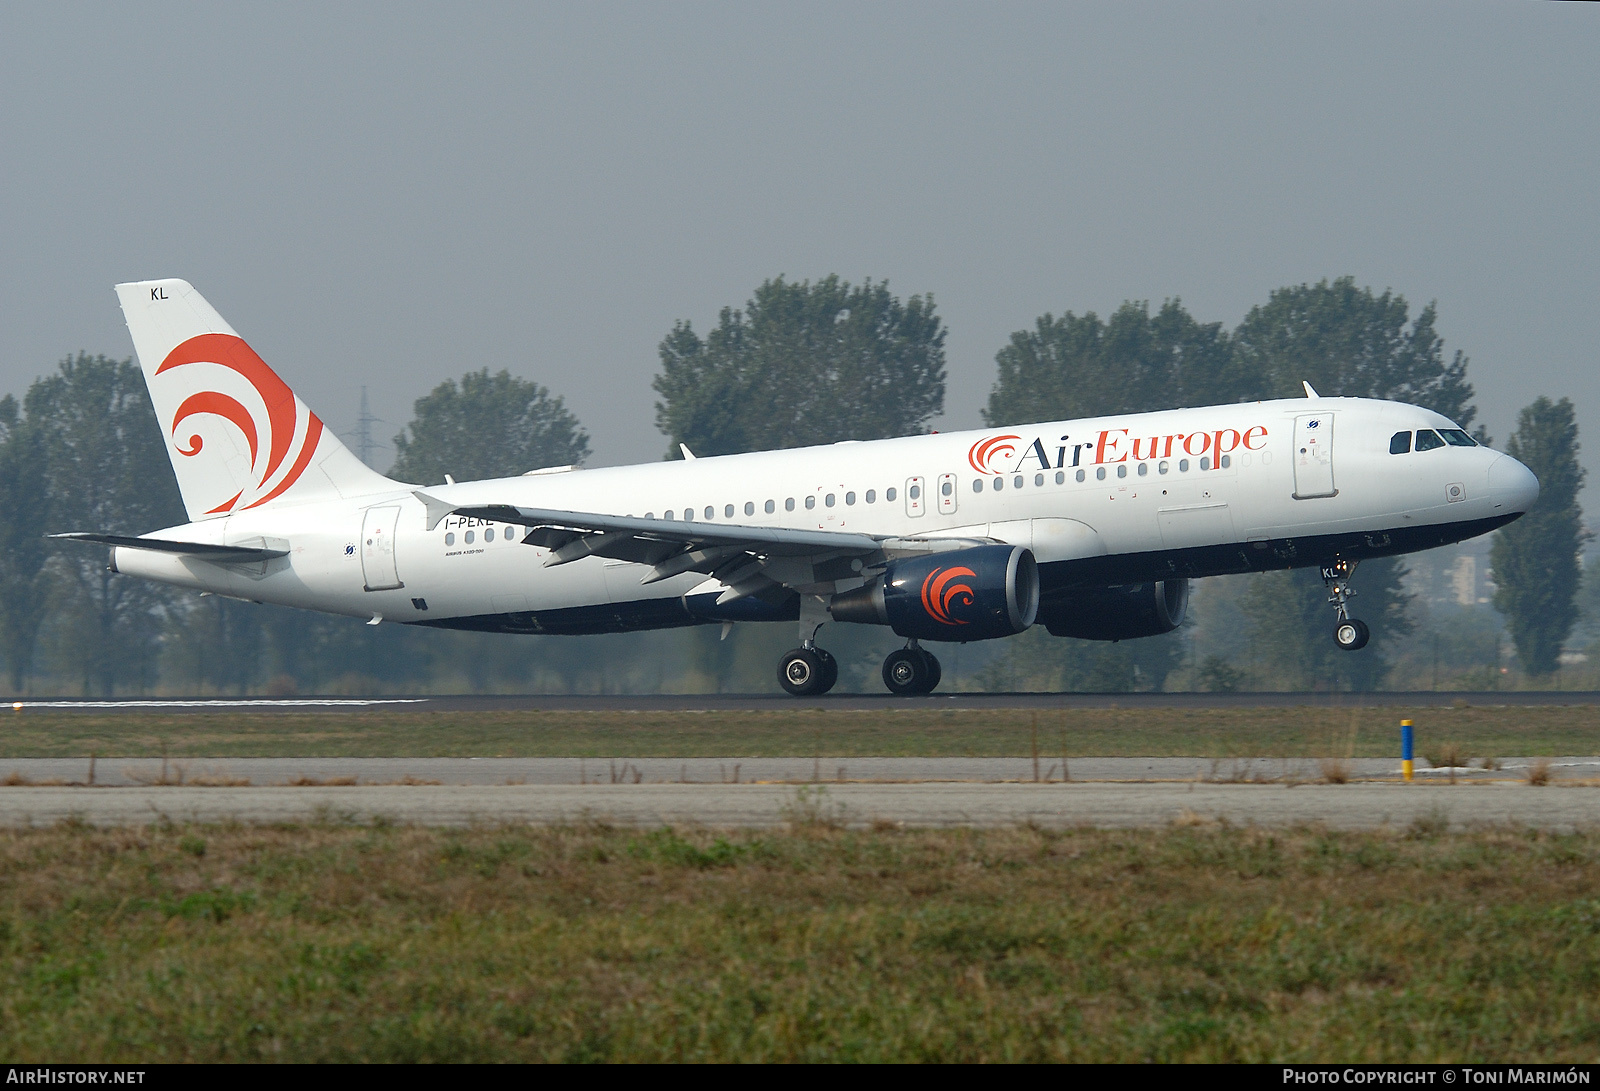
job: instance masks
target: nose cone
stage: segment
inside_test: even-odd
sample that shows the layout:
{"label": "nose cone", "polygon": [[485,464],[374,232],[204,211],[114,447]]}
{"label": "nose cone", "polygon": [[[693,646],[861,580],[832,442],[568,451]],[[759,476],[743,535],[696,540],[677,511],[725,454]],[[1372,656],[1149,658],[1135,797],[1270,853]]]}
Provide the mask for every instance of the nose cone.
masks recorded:
{"label": "nose cone", "polygon": [[1540,485],[1535,475],[1524,465],[1508,455],[1501,455],[1490,465],[1487,475],[1488,490],[1494,509],[1504,512],[1526,513],[1532,506],[1540,493]]}

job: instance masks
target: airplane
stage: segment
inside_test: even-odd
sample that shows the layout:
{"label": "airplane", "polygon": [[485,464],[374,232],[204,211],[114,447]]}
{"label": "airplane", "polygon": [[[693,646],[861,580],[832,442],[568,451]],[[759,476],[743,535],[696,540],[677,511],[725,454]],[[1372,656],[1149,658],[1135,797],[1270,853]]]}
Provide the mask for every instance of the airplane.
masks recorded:
{"label": "airplane", "polygon": [[796,622],[799,644],[777,664],[780,686],[794,696],[823,695],[837,682],[838,662],[815,641],[826,622],[882,626],[904,642],[883,660],[882,679],[892,694],[928,694],[940,683],[940,662],[922,645],[1006,638],[1041,623],[1052,636],[1114,641],[1169,633],[1183,622],[1195,578],[1316,566],[1328,588],[1337,646],[1354,652],[1367,644],[1371,630],[1350,613],[1351,579],[1360,560],[1425,550],[1491,532],[1526,513],[1539,495],[1538,479],[1513,457],[1484,447],[1442,414],[1401,402],[1321,396],[1307,383],[1303,397],[703,458],[606,468],[546,467],[506,479],[405,484],[362,464],[188,282],[156,279],[116,287],[190,522],[138,536],[79,531],[54,536],[109,546],[112,571],[213,594],[395,623],[510,634],[591,634],[744,622]]}

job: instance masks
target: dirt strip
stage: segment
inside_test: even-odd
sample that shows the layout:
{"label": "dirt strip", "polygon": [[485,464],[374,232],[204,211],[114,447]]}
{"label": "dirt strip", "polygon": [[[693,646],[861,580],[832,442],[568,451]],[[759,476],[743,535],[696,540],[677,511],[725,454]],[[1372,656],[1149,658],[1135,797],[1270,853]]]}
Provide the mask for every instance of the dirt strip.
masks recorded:
{"label": "dirt strip", "polygon": [[27,826],[77,820],[97,825],[200,822],[284,823],[381,821],[438,826],[515,823],[549,824],[595,822],[648,827],[685,824],[756,828],[819,822],[858,826],[884,822],[926,827],[995,826],[1034,823],[1046,826],[1145,827],[1213,822],[1265,826],[1321,824],[1336,830],[1421,825],[1436,830],[1483,825],[1516,825],[1566,831],[1600,825],[1600,787],[1535,786],[1503,781],[1470,783],[1362,783],[1341,785],[1223,784],[1196,782],[1031,784],[960,783],[785,785],[750,784],[412,785],[261,787],[17,787],[0,791],[0,825]]}

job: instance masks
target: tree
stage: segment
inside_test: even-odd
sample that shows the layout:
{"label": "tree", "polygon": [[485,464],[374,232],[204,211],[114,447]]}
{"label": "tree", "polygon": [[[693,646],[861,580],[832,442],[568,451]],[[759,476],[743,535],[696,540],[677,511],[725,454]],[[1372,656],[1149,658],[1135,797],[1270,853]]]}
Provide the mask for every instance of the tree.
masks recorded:
{"label": "tree", "polygon": [[678,322],[660,344],[661,371],[654,381],[657,427],[672,439],[667,456],[678,457],[678,444],[686,444],[699,456],[821,444],[840,440],[885,438],[920,433],[944,405],[945,333],[931,297],[913,296],[904,303],[889,293],[887,283],[868,280],[855,287],[833,275],[816,282],[791,283],[781,277],[763,282],[743,309],[723,308],[717,326],[703,340],[686,320]]}
{"label": "tree", "polygon": [[1529,467],[1540,481],[1540,496],[1530,512],[1499,531],[1491,549],[1492,570],[1497,587],[1493,604],[1503,615],[1523,666],[1531,675],[1546,675],[1557,669],[1560,650],[1579,614],[1576,602],[1580,576],[1580,552],[1588,536],[1581,526],[1581,513],[1577,499],[1585,474],[1578,461],[1578,432],[1573,404],[1566,397],[1555,403],[1543,396],[1522,410],[1506,451]]}
{"label": "tree", "polygon": [[1368,623],[1371,631],[1371,651],[1352,653],[1339,649],[1330,636],[1335,620],[1317,569],[1301,569],[1256,575],[1239,604],[1251,627],[1251,640],[1260,677],[1256,684],[1261,688],[1375,690],[1389,670],[1382,652],[1412,631],[1413,625],[1408,613],[1411,596],[1403,590],[1404,567],[1396,558],[1380,558],[1361,562],[1357,575],[1358,594],[1351,611]]}
{"label": "tree", "polygon": [[[25,397],[27,422],[44,465],[50,508],[44,531],[88,530],[137,535],[186,521],[174,476],[140,369],[130,361],[82,354],[62,360],[57,373],[35,381]],[[121,683],[145,684],[153,677],[164,609],[172,593],[144,580],[119,577],[108,570],[104,551],[64,542],[57,550],[58,595],[55,615],[56,647],[63,665],[107,696]]]}
{"label": "tree", "polygon": [[1240,373],[1253,388],[1252,397],[1300,397],[1306,380],[1322,395],[1393,399],[1433,409],[1469,429],[1477,413],[1472,404],[1473,388],[1466,378],[1468,359],[1458,350],[1446,364],[1441,340],[1434,329],[1436,306],[1431,302],[1411,322],[1406,299],[1387,290],[1379,297],[1369,288],[1357,288],[1352,277],[1276,289],[1265,305],[1254,306],[1232,336]]}
{"label": "tree", "polygon": [[485,368],[465,374],[459,383],[448,379],[414,403],[414,419],[394,440],[398,456],[388,475],[402,480],[428,484],[444,482],[446,473],[461,481],[514,476],[542,467],[581,464],[590,454],[588,437],[577,418],[543,386],[501,371],[491,376]]}
{"label": "tree", "polygon": [[31,668],[39,630],[44,619],[50,592],[50,577],[46,567],[52,552],[40,529],[46,524],[49,508],[46,468],[40,454],[37,430],[20,416],[17,400],[9,395],[0,400],[0,648],[13,693],[19,693]]}
{"label": "tree", "polygon": [[1093,311],[1079,317],[1068,311],[1059,318],[1047,313],[1036,321],[1034,329],[1015,332],[996,356],[999,374],[983,416],[990,427],[1227,402],[1255,396],[1255,391],[1235,363],[1229,339],[1219,323],[1198,324],[1178,300],[1171,299],[1152,318],[1147,302],[1126,302],[1103,323]]}

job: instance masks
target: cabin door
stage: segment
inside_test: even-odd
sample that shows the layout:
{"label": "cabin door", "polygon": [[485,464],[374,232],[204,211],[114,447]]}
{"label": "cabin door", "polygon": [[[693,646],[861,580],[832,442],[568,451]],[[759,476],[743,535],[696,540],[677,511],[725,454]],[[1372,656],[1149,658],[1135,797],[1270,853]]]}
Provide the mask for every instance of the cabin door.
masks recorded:
{"label": "cabin door", "polygon": [[1296,416],[1294,427],[1294,449],[1295,499],[1330,497],[1336,495],[1333,471],[1333,439],[1334,415],[1330,412]]}
{"label": "cabin door", "polygon": [[397,506],[367,508],[364,518],[362,537],[362,560],[365,591],[375,591],[400,588],[405,584],[398,578],[395,555],[396,528],[401,508]]}

